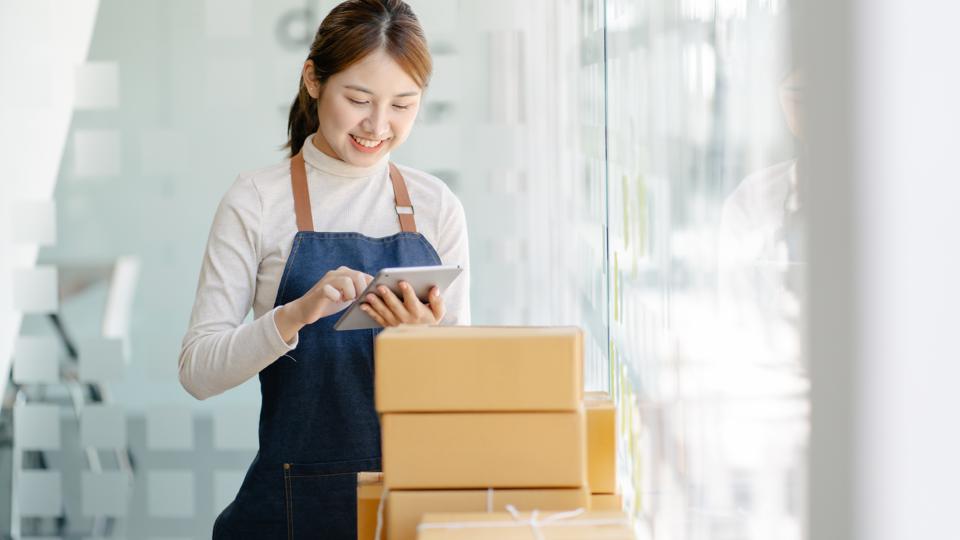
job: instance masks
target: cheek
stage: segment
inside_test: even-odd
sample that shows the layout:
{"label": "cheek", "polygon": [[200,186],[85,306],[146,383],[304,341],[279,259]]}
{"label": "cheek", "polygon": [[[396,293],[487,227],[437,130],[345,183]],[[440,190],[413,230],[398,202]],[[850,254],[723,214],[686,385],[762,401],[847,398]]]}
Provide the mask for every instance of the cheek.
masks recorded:
{"label": "cheek", "polygon": [[399,144],[405,140],[409,134],[413,126],[416,117],[415,113],[407,116],[407,115],[396,118],[393,122],[392,128],[396,142],[395,144]]}
{"label": "cheek", "polygon": [[329,136],[335,136],[347,131],[355,125],[356,121],[353,117],[355,116],[351,111],[340,108],[322,104],[318,109],[319,121],[322,131]]}

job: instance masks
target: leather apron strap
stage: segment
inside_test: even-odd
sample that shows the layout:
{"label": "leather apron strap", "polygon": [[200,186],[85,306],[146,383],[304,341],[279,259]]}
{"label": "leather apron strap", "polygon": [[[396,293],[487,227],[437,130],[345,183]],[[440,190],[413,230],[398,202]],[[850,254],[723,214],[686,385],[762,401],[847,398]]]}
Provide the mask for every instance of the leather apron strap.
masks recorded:
{"label": "leather apron strap", "polygon": [[402,232],[417,232],[414,215],[414,210],[407,189],[404,178],[398,169],[393,163],[389,163],[390,177],[392,183],[395,196],[395,205]]}
{"label": "leather apron strap", "polygon": [[[302,151],[291,159],[291,175],[297,226],[299,231],[314,232],[314,227],[305,164]],[[394,164],[390,162],[389,167],[390,178],[395,196],[395,205],[402,232],[417,232],[412,203],[403,176]]]}
{"label": "leather apron strap", "polygon": [[298,231],[314,231],[314,227],[304,159],[301,151],[291,159],[291,173],[294,203]]}

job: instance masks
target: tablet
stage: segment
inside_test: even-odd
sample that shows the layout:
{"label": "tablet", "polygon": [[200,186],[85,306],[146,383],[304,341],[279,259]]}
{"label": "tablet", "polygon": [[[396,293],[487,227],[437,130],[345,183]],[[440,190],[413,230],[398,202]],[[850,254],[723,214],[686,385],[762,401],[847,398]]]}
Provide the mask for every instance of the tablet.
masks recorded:
{"label": "tablet", "polygon": [[399,297],[403,296],[398,283],[404,280],[411,285],[421,301],[426,302],[430,291],[433,286],[437,286],[441,295],[463,270],[460,266],[439,266],[383,268],[334,325],[335,330],[352,330],[378,328],[382,326],[361,310],[360,305],[367,294],[376,293],[376,288],[382,285],[386,286]]}

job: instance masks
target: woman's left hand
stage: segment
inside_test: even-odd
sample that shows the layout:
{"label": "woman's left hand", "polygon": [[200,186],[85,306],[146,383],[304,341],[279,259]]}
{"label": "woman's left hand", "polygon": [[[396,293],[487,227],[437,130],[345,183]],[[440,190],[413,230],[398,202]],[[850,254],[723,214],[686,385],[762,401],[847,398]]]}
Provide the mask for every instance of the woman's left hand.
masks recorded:
{"label": "woman's left hand", "polygon": [[360,308],[383,327],[397,326],[401,324],[409,324],[432,325],[439,324],[445,313],[444,303],[436,286],[430,290],[427,305],[420,301],[412,287],[407,282],[400,282],[399,286],[403,296],[401,300],[388,288],[382,285],[378,289],[379,294],[368,294],[364,299]]}

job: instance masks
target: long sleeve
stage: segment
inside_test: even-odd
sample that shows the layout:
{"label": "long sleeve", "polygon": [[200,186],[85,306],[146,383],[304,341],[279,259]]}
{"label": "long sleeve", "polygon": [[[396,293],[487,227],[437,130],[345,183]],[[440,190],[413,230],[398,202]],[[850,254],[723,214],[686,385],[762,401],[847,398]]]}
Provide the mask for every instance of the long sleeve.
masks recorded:
{"label": "long sleeve", "polygon": [[280,335],[274,320],[275,308],[250,322],[243,322],[253,305],[261,254],[263,202],[251,179],[240,176],[225,195],[216,212],[208,239],[188,329],[184,337],[179,358],[179,378],[184,388],[197,399],[205,399],[223,392],[248,380],[296,345],[296,337],[293,344],[287,344]]}
{"label": "long sleeve", "polygon": [[468,236],[465,215],[461,202],[452,193],[448,191],[442,201],[442,208],[438,230],[438,241],[437,250],[443,264],[448,265],[459,265],[464,269],[458,278],[454,281],[443,295],[447,312],[440,324],[447,325],[471,325],[470,302],[470,273]]}

